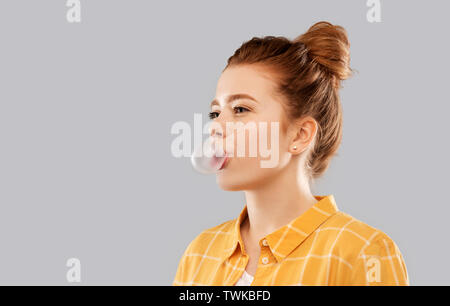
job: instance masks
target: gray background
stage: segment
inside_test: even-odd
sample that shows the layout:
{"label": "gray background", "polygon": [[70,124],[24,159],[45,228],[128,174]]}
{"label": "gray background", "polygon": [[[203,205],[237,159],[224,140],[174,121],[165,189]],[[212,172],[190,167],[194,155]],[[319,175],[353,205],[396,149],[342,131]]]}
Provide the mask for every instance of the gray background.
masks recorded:
{"label": "gray background", "polygon": [[368,23],[366,1],[192,1],[82,0],[82,23],[67,23],[65,0],[0,0],[0,284],[66,284],[66,260],[72,257],[80,258],[82,284],[171,285],[182,251],[200,231],[236,217],[244,205],[243,192],[224,192],[216,185],[214,177],[195,173],[187,158],[174,158],[171,154],[171,125],[177,121],[193,123],[194,113],[207,114],[210,102],[214,97],[217,80],[226,60],[242,42],[254,36],[279,35],[294,38],[318,20],[326,20],[346,27],[351,43],[351,66],[359,72],[345,83],[341,94],[344,111],[344,137],[338,155],[323,178],[316,182],[313,194],[334,194],[339,208],[359,219],[386,232],[401,247],[412,285],[450,284],[448,179],[450,151],[447,122],[450,105],[448,98],[449,45],[448,36],[450,3],[446,1],[382,1],[382,23]]}

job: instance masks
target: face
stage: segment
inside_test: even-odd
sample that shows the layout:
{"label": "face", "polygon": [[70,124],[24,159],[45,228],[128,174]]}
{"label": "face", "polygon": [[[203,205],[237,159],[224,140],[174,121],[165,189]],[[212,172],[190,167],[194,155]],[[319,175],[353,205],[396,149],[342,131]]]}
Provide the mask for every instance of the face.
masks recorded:
{"label": "face", "polygon": [[[217,184],[224,190],[247,190],[257,188],[277,176],[288,164],[292,157],[291,149],[296,133],[284,127],[288,124],[280,96],[275,95],[276,82],[267,70],[260,66],[252,65],[239,65],[225,69],[219,79],[217,85],[215,98],[211,105],[210,117],[213,121],[210,131],[216,142],[222,146],[227,154],[233,155],[226,160],[224,167],[216,175]],[[297,151],[301,151],[302,144],[298,143]],[[255,148],[252,152],[251,147]]]}

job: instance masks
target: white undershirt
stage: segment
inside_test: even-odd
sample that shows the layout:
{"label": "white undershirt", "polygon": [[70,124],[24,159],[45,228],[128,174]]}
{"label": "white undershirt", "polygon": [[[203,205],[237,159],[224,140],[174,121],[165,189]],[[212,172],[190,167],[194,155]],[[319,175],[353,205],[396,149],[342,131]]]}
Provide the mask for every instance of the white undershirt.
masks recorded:
{"label": "white undershirt", "polygon": [[244,270],[244,271],[240,279],[236,282],[235,286],[250,286],[254,278],[255,277],[251,275]]}

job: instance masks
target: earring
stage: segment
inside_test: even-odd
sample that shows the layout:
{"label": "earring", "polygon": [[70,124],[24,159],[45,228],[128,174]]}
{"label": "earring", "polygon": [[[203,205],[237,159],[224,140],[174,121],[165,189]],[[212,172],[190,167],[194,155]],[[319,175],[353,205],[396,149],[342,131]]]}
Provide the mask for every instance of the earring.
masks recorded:
{"label": "earring", "polygon": [[294,146],[293,149],[296,150],[297,148],[297,146]]}

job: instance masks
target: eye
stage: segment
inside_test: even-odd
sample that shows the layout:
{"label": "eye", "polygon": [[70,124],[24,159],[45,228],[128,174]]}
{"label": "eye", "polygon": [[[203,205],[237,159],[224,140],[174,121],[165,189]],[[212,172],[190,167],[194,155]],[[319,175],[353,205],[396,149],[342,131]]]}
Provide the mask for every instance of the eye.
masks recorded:
{"label": "eye", "polygon": [[244,112],[249,111],[247,108],[238,106],[233,108],[235,111],[235,113],[240,113]]}
{"label": "eye", "polygon": [[209,112],[209,119],[213,120],[214,119],[218,117],[219,115],[219,113],[217,112]]}

